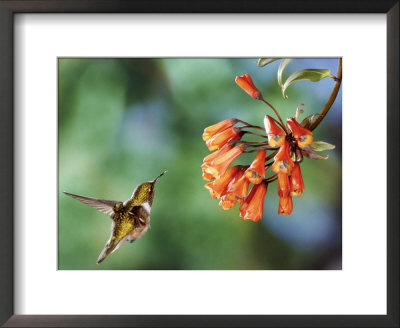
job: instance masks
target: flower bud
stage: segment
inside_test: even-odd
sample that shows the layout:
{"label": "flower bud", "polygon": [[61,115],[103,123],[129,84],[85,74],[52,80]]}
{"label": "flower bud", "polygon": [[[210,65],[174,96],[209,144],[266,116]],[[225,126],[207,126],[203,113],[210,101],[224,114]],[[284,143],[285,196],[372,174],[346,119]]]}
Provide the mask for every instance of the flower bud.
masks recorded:
{"label": "flower bud", "polygon": [[262,99],[262,96],[260,92],[255,86],[249,74],[245,74],[241,76],[236,76],[235,81],[239,87],[240,87],[248,94],[253,98],[258,100]]}

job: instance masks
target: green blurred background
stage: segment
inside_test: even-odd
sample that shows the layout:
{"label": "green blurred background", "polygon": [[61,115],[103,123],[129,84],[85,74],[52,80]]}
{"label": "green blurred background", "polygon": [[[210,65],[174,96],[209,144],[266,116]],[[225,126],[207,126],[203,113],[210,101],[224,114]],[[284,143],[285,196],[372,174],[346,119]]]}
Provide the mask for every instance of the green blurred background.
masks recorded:
{"label": "green blurred background", "polygon": [[[305,115],[319,112],[329,96],[334,82],[328,78],[317,83],[301,81],[288,88],[288,99],[283,99],[276,78],[279,61],[259,69],[256,65],[257,59],[95,59],[63,58],[58,62],[59,101],[58,105],[59,159],[58,269],[92,269],[295,269],[299,270],[320,269],[341,269],[342,250],[341,197],[341,92],[326,118],[314,132],[314,140],[323,140],[336,145],[326,161],[305,160],[302,169],[306,191],[300,198],[294,198],[294,212],[289,216],[277,216],[278,202],[276,182],[270,185],[265,202],[263,219],[257,223],[241,220],[237,205],[227,212],[223,210],[204,187],[200,166],[203,158],[210,153],[202,140],[203,129],[226,118],[235,117],[262,127],[264,114],[273,114],[264,104],[251,98],[234,83],[235,76],[249,73],[265,98],[275,106],[284,118],[294,115],[297,104],[304,103]],[[143,237],[132,244],[126,243],[99,265],[95,262],[110,235],[111,218],[63,194],[62,190],[91,197],[124,201],[129,198],[136,184],[153,179],[165,169],[169,172],[157,182],[155,198],[151,213],[151,228]],[[303,68],[327,68],[336,75],[337,59],[308,59],[295,59],[286,68],[286,75]],[[254,155],[248,154],[239,160],[249,163]]]}

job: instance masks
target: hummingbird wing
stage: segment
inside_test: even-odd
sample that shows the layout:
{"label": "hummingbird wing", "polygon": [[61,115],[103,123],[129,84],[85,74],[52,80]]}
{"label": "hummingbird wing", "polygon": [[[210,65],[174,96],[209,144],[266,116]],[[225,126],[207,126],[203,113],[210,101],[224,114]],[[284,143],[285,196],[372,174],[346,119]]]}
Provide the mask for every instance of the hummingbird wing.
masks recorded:
{"label": "hummingbird wing", "polygon": [[115,213],[114,209],[119,206],[122,205],[122,202],[118,201],[99,199],[82,196],[66,192],[64,192],[65,194],[82,202],[101,212],[110,216],[111,218]]}

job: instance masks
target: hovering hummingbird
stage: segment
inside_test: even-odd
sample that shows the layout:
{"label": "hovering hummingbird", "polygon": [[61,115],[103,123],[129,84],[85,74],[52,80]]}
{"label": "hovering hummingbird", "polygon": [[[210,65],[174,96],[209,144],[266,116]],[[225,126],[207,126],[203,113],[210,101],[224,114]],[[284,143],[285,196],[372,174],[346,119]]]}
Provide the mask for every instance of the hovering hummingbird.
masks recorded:
{"label": "hovering hummingbird", "polygon": [[168,171],[164,171],[152,181],[142,183],[135,188],[130,198],[124,202],[118,201],[99,199],[81,196],[65,192],[64,193],[92,207],[97,210],[110,216],[112,220],[111,232],[111,236],[98,258],[97,264],[101,263],[106,257],[120,247],[123,242],[127,240],[131,243],[145,234],[150,226],[150,212],[155,193],[155,182]]}

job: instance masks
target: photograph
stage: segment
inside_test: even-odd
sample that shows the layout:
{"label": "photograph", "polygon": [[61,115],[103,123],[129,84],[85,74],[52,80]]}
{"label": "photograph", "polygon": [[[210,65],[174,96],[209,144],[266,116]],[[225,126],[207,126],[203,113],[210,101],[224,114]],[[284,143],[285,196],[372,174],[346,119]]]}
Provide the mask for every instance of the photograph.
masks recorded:
{"label": "photograph", "polygon": [[115,58],[59,57],[57,62],[58,106],[58,215],[57,221],[58,270],[342,270],[342,58],[280,58],[264,56],[259,58]]}

